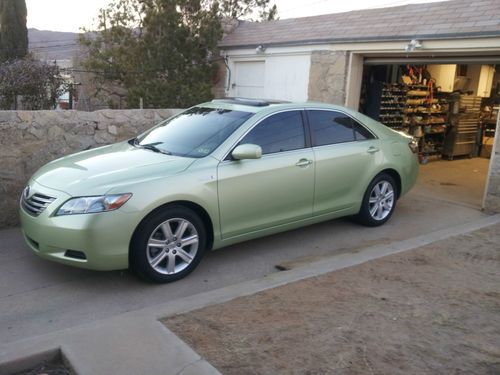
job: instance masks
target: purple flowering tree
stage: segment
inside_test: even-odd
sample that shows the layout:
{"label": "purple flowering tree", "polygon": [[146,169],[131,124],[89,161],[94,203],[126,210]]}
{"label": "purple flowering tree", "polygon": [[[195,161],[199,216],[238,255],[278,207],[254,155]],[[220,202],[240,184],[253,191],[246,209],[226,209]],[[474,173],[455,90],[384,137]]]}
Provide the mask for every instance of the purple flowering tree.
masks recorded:
{"label": "purple flowering tree", "polygon": [[30,56],[25,58],[7,61],[0,64],[0,109],[18,109],[19,102],[23,110],[55,109],[58,97],[68,90],[68,88],[56,65],[37,60]]}

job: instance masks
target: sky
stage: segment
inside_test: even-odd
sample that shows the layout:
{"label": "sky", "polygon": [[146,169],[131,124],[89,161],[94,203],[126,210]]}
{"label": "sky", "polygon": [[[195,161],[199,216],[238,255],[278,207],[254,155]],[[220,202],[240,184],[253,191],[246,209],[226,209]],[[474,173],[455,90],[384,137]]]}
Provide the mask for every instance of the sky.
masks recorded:
{"label": "sky", "polygon": [[[81,26],[90,27],[97,14],[99,9],[105,6],[111,0],[26,0],[28,12],[28,17],[27,24],[29,28],[36,28],[42,30],[63,31],[78,32]],[[279,19],[309,16],[322,14],[342,12],[353,10],[362,9],[403,5],[411,3],[423,3],[436,1],[440,0],[348,0],[344,1],[328,0],[274,0],[278,8]]]}

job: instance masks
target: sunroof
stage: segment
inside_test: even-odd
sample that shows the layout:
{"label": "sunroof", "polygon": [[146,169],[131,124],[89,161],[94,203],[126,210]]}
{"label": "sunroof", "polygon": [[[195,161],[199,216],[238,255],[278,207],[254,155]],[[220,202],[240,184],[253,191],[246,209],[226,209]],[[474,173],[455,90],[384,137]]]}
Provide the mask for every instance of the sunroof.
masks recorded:
{"label": "sunroof", "polygon": [[268,100],[255,99],[241,98],[225,98],[221,99],[215,99],[211,102],[226,103],[237,104],[249,106],[260,107],[264,107],[273,104],[287,103],[286,101]]}

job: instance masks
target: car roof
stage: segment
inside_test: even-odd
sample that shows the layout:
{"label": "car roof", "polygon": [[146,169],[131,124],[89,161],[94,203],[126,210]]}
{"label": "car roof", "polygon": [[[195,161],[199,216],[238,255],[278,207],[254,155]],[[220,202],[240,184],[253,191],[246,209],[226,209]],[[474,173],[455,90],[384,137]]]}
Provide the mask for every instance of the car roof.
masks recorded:
{"label": "car roof", "polygon": [[291,103],[288,101],[277,100],[257,99],[248,98],[232,97],[227,98],[215,99],[211,102],[218,103],[225,103],[238,104],[255,107],[265,107],[274,104],[278,104]]}
{"label": "car roof", "polygon": [[339,105],[317,102],[291,102],[256,99],[245,99],[227,98],[225,99],[216,99],[210,102],[203,103],[196,106],[210,108],[246,112],[255,114],[251,117],[263,118],[268,115],[285,110],[315,110],[313,109],[338,111],[349,115],[368,128],[378,137],[385,136],[392,136],[399,132],[383,125],[369,117],[355,110]]}
{"label": "car roof", "polygon": [[278,110],[293,109],[302,109],[306,108],[311,109],[326,109],[343,111],[355,116],[357,112],[339,105],[317,102],[293,102],[277,100],[258,99],[238,98],[225,98],[221,99],[215,99],[210,102],[203,103],[198,105],[202,107],[217,108],[232,110],[255,113],[264,112],[273,112]]}

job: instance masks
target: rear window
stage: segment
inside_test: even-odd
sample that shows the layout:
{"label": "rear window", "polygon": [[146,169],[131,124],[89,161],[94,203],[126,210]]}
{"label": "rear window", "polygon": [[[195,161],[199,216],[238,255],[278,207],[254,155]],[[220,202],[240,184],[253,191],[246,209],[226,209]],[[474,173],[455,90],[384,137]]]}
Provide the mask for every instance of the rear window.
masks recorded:
{"label": "rear window", "polygon": [[235,131],[240,126],[254,114],[254,113],[216,108],[194,107],[171,119],[164,121],[149,131],[138,137],[137,141],[139,146],[153,145],[160,150],[173,155],[198,158],[203,157],[211,153]]}
{"label": "rear window", "polygon": [[355,137],[357,141],[370,139],[374,139],[375,138],[373,134],[367,129],[362,125],[353,119],[351,118],[352,123],[355,134]]}
{"label": "rear window", "polygon": [[350,117],[340,112],[315,110],[308,111],[308,116],[312,134],[313,146],[318,146],[355,141],[355,138]]}
{"label": "rear window", "polygon": [[349,116],[343,113],[334,111],[311,110],[307,112],[311,129],[313,146],[318,146],[365,140],[374,138],[373,134],[360,124]]}

